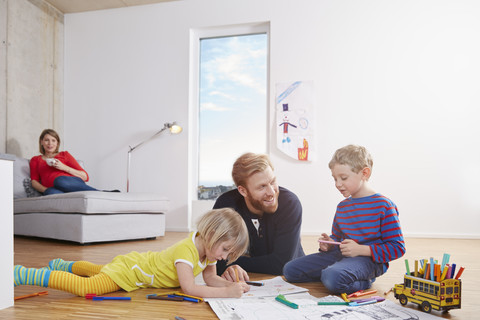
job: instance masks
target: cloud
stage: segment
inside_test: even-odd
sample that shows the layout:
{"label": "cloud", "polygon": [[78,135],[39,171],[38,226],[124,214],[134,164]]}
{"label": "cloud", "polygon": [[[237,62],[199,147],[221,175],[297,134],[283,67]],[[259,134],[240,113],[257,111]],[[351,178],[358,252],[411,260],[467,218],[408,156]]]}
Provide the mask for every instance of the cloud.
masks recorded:
{"label": "cloud", "polygon": [[204,52],[205,59],[202,63],[202,71],[204,78],[205,84],[211,88],[214,87],[216,92],[225,91],[221,88],[229,82],[241,86],[251,88],[263,95],[266,95],[266,68],[265,63],[267,55],[267,51],[263,41],[250,41],[244,37],[230,37],[232,38],[215,39],[206,41],[214,41],[215,45]]}
{"label": "cloud", "polygon": [[217,67],[218,74],[224,79],[228,79],[239,84],[253,89],[262,94],[265,94],[265,72],[260,72],[255,68],[256,62],[249,56],[245,56],[238,54],[232,54],[225,57],[215,59],[215,64]]}
{"label": "cloud", "polygon": [[229,94],[223,93],[225,92],[217,91],[212,91],[208,94],[211,96],[220,96],[229,100],[233,100],[231,101],[237,100],[237,98]]}
{"label": "cloud", "polygon": [[215,105],[217,104],[207,102],[201,104],[200,107],[202,111],[218,111],[216,112],[230,111],[231,109],[226,107]]}

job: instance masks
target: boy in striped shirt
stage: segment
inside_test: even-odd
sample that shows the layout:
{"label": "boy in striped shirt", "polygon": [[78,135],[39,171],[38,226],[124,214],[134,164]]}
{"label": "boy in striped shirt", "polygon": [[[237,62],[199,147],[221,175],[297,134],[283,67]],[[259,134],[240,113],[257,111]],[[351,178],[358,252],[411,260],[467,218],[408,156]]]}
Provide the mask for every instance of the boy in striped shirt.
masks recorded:
{"label": "boy in striped shirt", "polygon": [[390,261],[400,258],[405,252],[405,245],[399,221],[397,207],[391,200],[376,192],[367,184],[372,171],[373,159],[365,147],[353,145],[349,145],[337,150],[329,164],[336,187],[346,199],[339,203],[334,218],[331,236],[323,233],[319,241],[336,242],[341,244],[335,244],[319,242],[319,252],[302,257],[291,261],[284,266],[283,273],[287,280],[291,282],[302,282],[321,281],[330,292],[338,294],[343,293],[349,294],[361,290],[369,289],[376,278],[386,272]]}

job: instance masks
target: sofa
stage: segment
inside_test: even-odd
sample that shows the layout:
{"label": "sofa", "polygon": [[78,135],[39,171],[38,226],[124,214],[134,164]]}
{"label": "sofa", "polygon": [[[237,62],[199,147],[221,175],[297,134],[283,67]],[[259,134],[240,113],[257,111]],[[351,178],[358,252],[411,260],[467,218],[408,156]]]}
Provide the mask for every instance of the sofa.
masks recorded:
{"label": "sofa", "polygon": [[[13,174],[14,186],[14,235],[37,237],[77,242],[83,244],[101,242],[140,239],[154,239],[165,234],[165,215],[168,211],[169,201],[166,197],[152,193],[135,193],[88,191],[76,192],[43,196],[31,187],[29,160],[14,156]],[[83,162],[79,162],[83,167]]]}

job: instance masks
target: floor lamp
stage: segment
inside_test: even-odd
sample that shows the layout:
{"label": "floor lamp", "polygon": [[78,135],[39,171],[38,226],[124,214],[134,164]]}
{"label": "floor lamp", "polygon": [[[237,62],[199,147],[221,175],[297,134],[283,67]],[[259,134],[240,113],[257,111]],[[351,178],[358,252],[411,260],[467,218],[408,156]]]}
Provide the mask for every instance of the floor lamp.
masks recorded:
{"label": "floor lamp", "polygon": [[149,138],[141,142],[133,147],[129,146],[129,148],[127,160],[127,192],[129,192],[130,178],[130,171],[131,153],[136,149],[148,141],[159,135],[163,132],[168,129],[172,134],[177,134],[181,132],[182,131],[182,127],[176,124],[176,122],[171,122],[173,123],[165,123],[162,129],[157,132]]}

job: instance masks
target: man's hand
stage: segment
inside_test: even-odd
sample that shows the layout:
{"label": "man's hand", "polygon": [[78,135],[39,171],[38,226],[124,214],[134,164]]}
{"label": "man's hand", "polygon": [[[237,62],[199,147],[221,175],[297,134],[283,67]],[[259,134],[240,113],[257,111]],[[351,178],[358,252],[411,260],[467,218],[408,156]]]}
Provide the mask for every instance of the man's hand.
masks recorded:
{"label": "man's hand", "polygon": [[238,276],[238,281],[249,281],[249,277],[247,272],[237,265],[230,265],[225,271],[222,275],[221,277],[229,281],[233,282],[237,282],[237,274]]}

